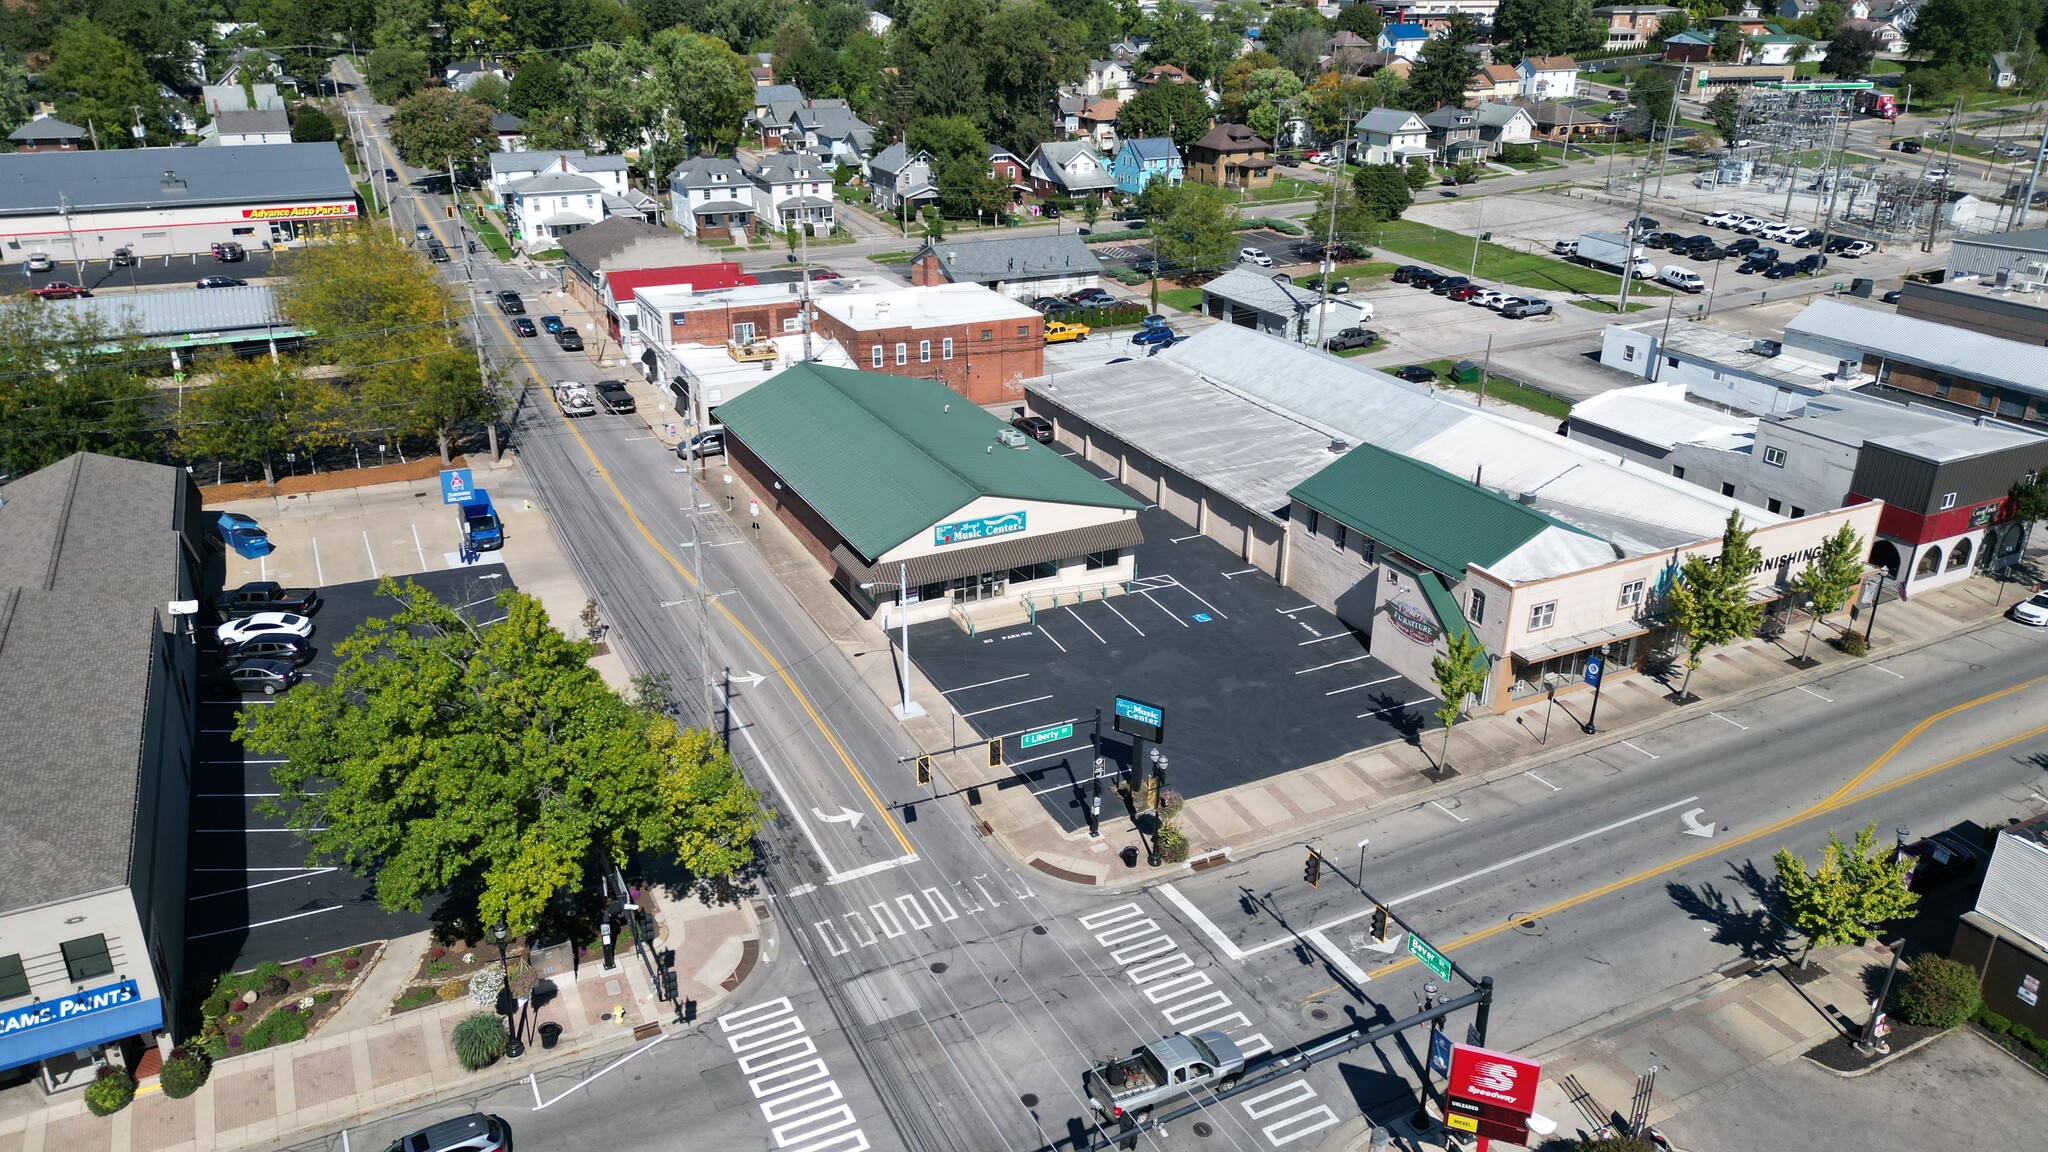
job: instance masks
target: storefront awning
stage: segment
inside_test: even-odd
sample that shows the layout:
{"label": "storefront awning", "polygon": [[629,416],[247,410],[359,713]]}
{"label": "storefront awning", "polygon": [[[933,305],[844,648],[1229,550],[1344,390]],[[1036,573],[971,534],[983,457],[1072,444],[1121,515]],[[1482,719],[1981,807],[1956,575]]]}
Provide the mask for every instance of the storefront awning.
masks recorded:
{"label": "storefront awning", "polygon": [[1536,664],[1555,657],[1592,648],[1616,641],[1647,634],[1651,629],[1641,623],[1632,621],[1612,625],[1579,634],[1555,639],[1513,652],[1514,658],[1526,664]]}
{"label": "storefront awning", "polygon": [[162,1028],[164,1023],[163,1002],[159,999],[140,1000],[103,1010],[78,1015],[48,1024],[18,1031],[0,1041],[0,1068],[13,1068],[77,1050],[94,1048],[104,1043]]}
{"label": "storefront awning", "polygon": [[[923,585],[1050,561],[1062,560],[1110,549],[1131,548],[1142,542],[1142,534],[1135,516],[1111,522],[1036,536],[1026,535],[1005,537],[974,547],[949,549],[908,559],[907,578],[912,585]],[[903,573],[896,562],[868,563],[844,543],[833,548],[834,562],[855,581],[897,584]]]}

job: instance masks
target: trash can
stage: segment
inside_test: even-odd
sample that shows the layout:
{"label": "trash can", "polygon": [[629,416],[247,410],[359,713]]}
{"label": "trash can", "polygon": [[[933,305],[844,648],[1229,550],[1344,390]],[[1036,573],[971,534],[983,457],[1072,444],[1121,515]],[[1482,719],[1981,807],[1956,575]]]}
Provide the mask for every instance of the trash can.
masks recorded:
{"label": "trash can", "polygon": [[1128,868],[1135,868],[1138,858],[1138,848],[1134,846],[1128,846],[1121,851],[1121,858],[1124,865]]}
{"label": "trash can", "polygon": [[542,1048],[549,1051],[555,1047],[562,1033],[562,1026],[555,1022],[546,1022],[539,1026],[538,1032]]}
{"label": "trash can", "polygon": [[1852,278],[1850,295],[1860,298],[1870,298],[1874,287],[1873,278],[1862,277]]}

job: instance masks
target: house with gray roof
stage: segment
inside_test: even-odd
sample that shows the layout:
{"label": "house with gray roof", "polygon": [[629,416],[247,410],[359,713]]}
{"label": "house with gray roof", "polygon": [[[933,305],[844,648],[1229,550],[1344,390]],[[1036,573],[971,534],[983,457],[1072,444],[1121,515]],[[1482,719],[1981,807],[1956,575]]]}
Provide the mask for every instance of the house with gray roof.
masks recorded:
{"label": "house with gray roof", "polygon": [[605,188],[593,179],[570,172],[550,170],[504,187],[500,195],[512,239],[531,252],[558,246],[561,237],[602,221],[608,214]]}
{"label": "house with gray roof", "polygon": [[912,284],[922,286],[949,283],[977,283],[1021,302],[1100,286],[1101,262],[1077,234],[1012,237],[979,240],[927,242],[909,261]]}
{"label": "house with gray roof", "polygon": [[1118,191],[1134,196],[1140,194],[1155,181],[1161,181],[1170,187],[1179,187],[1184,181],[1184,164],[1179,150],[1170,137],[1142,137],[1123,140],[1111,160],[1110,169]]}
{"label": "house with gray roof", "polygon": [[289,115],[283,109],[262,109],[250,110],[232,109],[219,112],[212,122],[201,129],[202,145],[229,147],[291,143]]}
{"label": "house with gray roof", "polygon": [[832,170],[817,159],[804,153],[781,153],[765,156],[748,174],[753,185],[756,218],[765,226],[779,231],[800,223],[813,235],[828,235],[835,226],[836,203]]}
{"label": "house with gray roof", "polygon": [[1095,197],[1106,200],[1115,189],[1115,182],[1092,145],[1085,141],[1050,141],[1038,145],[1029,159],[1029,177],[1034,191],[1041,196]]}
{"label": "house with gray roof", "polygon": [[1456,105],[1436,109],[1421,118],[1428,129],[1427,144],[1445,164],[1453,164],[1485,155],[1488,149],[1481,137],[1476,112]]}
{"label": "house with gray roof", "polygon": [[742,234],[752,229],[756,210],[754,186],[745,171],[737,162],[725,157],[699,156],[680,163],[669,175],[671,219],[686,235],[696,237],[702,232]]}
{"label": "house with gray roof", "polygon": [[753,95],[754,108],[744,120],[743,127],[752,134],[763,151],[778,151],[784,148],[795,116],[807,101],[805,95],[798,86],[785,84],[756,85]]}
{"label": "house with gray roof", "polygon": [[[0,493],[0,721],[0,783],[19,814],[0,841],[0,928],[10,1027],[0,1038],[0,1068],[35,1071],[46,1093],[89,1082],[95,1062],[154,1047],[179,1019],[188,951],[188,942],[214,926],[188,927],[208,909],[188,902],[186,865],[200,692],[190,618],[179,613],[199,599],[207,552],[199,491],[183,469],[80,452],[14,481]],[[226,909],[230,929],[240,932],[247,917]],[[50,1009],[39,1016],[22,1012],[40,1003]]]}
{"label": "house with gray roof", "polygon": [[828,163],[857,165],[871,152],[874,141],[874,129],[855,115],[845,99],[821,99],[807,102],[793,114],[786,146],[812,153]]}
{"label": "house with gray roof", "polygon": [[1530,144],[1536,123],[1527,109],[1517,104],[1501,102],[1482,102],[1473,111],[1478,127],[1480,140],[1486,144],[1489,155],[1498,155],[1504,146]]}
{"label": "house with gray roof", "polygon": [[88,130],[48,115],[39,115],[10,132],[8,137],[16,152],[76,151],[88,137]]}
{"label": "house with gray roof", "polygon": [[525,121],[517,115],[500,112],[492,115],[490,122],[492,130],[497,140],[496,151],[509,152],[517,152],[524,151],[526,147]]}
{"label": "house with gray roof", "polygon": [[938,192],[932,167],[934,158],[924,149],[911,154],[904,141],[896,141],[870,159],[867,164],[871,204],[877,212],[895,214],[907,204],[913,213],[936,200]]}
{"label": "house with gray roof", "polygon": [[512,185],[550,171],[572,174],[592,179],[608,194],[623,196],[628,189],[629,165],[624,157],[588,154],[580,150],[534,151],[494,152],[488,155],[488,186],[495,199],[502,199],[503,192]]}
{"label": "house with gray roof", "polygon": [[1390,164],[1405,165],[1415,159],[1432,160],[1434,155],[1429,145],[1429,127],[1422,117],[1406,110],[1383,108],[1374,108],[1357,121],[1357,145],[1362,162],[1366,164]]}
{"label": "house with gray roof", "polygon": [[[1203,285],[1202,313],[1224,322],[1261,331],[1298,343],[1313,342],[1317,334],[1319,294],[1314,290],[1282,283],[1266,272],[1238,265]],[[1371,305],[1344,297],[1331,297],[1322,303],[1321,328],[1328,337],[1359,323]]]}

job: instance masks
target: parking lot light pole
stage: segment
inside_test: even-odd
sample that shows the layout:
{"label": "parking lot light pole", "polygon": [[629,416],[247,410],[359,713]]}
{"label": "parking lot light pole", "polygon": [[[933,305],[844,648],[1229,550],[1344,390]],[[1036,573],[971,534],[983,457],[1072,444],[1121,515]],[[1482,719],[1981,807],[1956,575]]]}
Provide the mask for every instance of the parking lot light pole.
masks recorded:
{"label": "parking lot light pole", "polygon": [[[911,698],[910,689],[909,627],[907,613],[907,562],[899,562],[899,597],[897,603],[901,632],[901,657],[900,678],[901,702],[891,710],[899,720],[907,720],[924,714],[924,709]],[[865,591],[886,586],[885,581],[862,582],[861,586]]]}

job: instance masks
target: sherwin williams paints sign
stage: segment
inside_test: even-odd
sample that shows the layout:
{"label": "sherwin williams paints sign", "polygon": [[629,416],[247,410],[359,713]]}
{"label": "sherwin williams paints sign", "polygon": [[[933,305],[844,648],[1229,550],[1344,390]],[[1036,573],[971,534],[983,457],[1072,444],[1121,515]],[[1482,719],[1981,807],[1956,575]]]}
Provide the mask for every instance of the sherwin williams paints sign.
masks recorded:
{"label": "sherwin williams paints sign", "polygon": [[1026,531],[1026,513],[1020,510],[1011,513],[937,525],[934,529],[934,545],[939,546],[984,540]]}
{"label": "sherwin williams paints sign", "polygon": [[59,998],[14,1008],[0,1015],[0,1036],[9,1036],[36,1028],[82,1017],[137,1002],[140,998],[136,981],[128,980],[114,984],[86,990]]}

